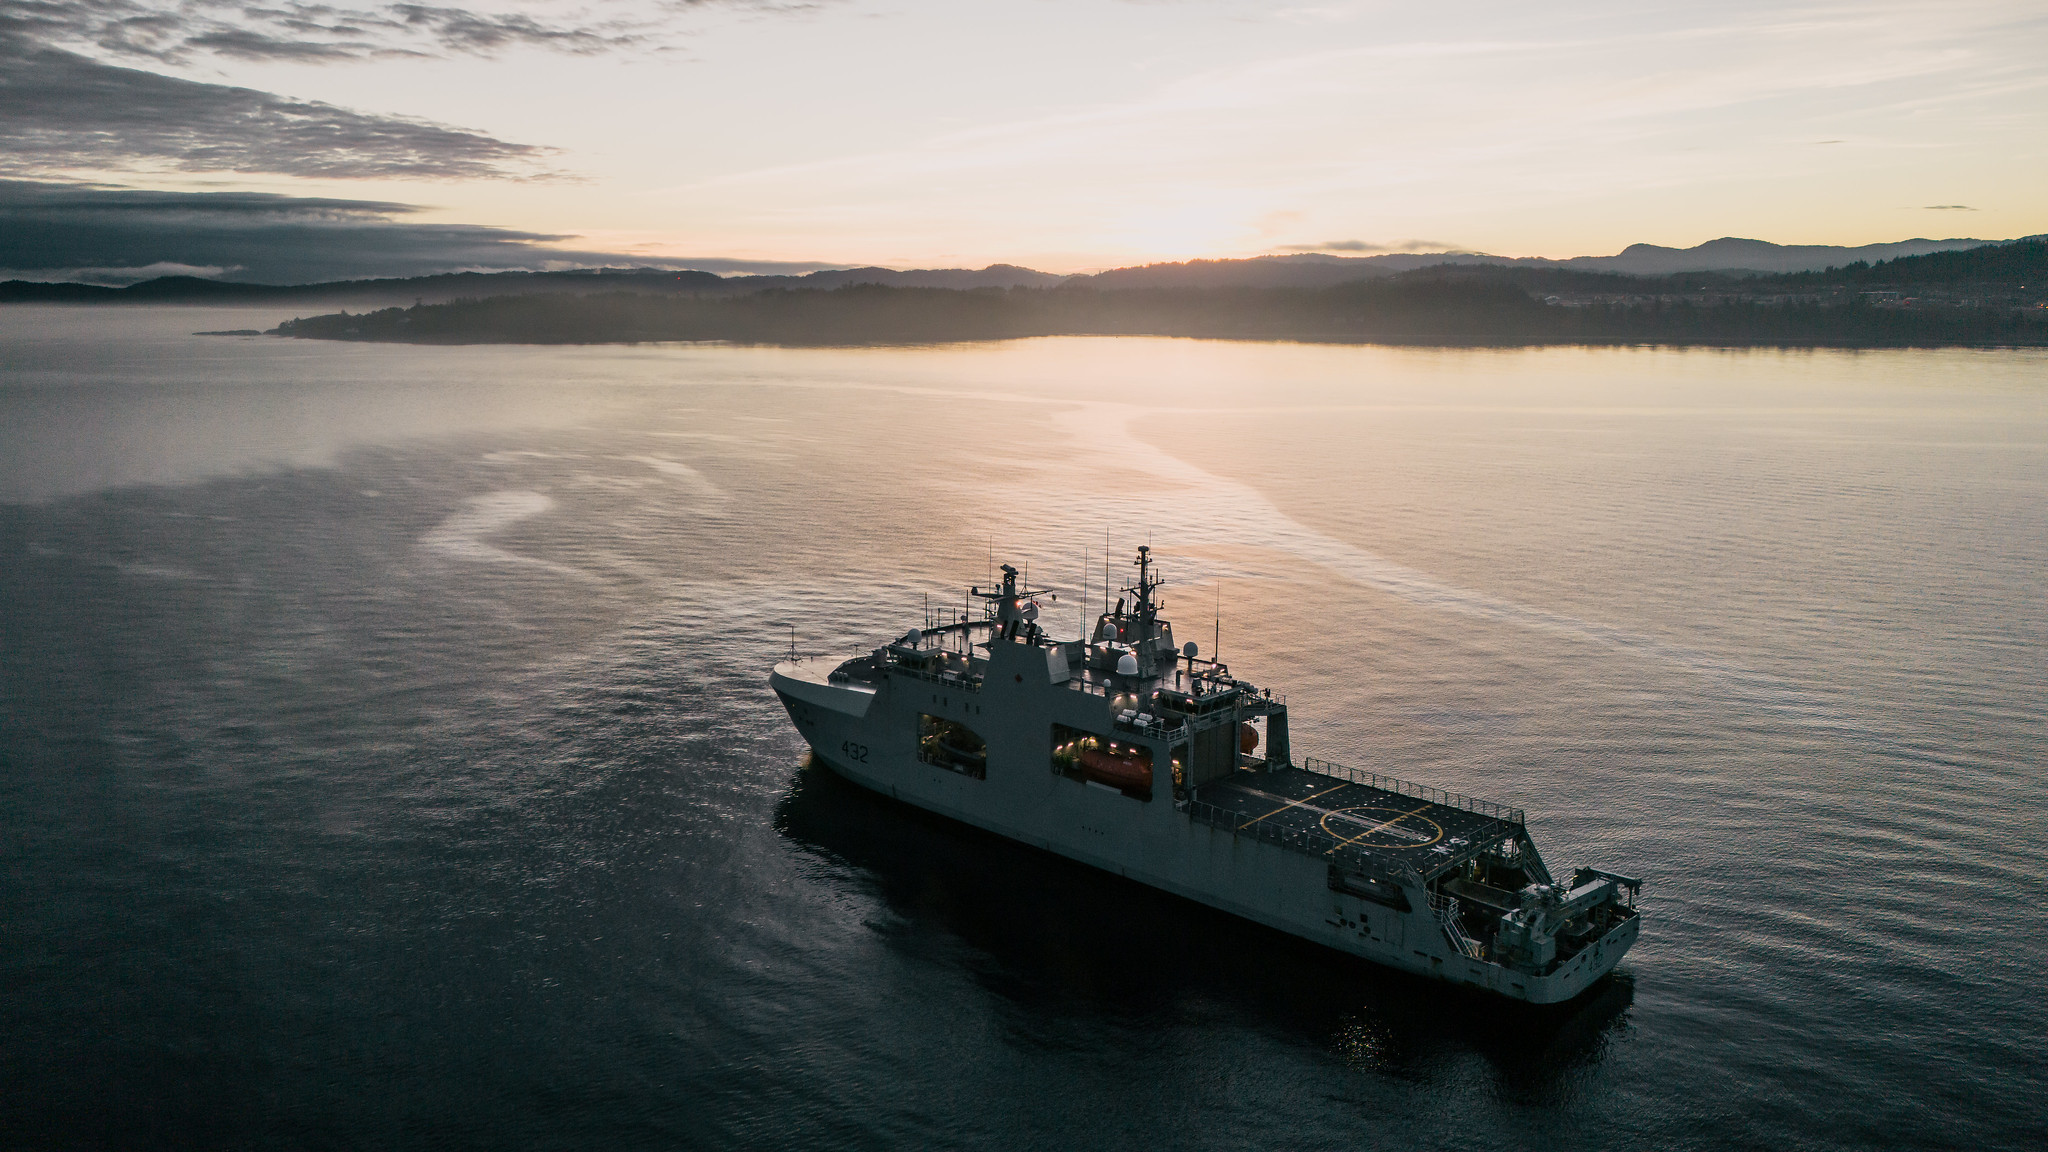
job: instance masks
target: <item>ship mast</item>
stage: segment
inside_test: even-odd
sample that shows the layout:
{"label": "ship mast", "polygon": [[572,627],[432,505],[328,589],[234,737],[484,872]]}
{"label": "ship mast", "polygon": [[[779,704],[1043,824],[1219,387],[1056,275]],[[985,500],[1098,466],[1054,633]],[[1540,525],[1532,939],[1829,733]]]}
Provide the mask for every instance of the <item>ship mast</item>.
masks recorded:
{"label": "ship mast", "polygon": [[1157,616],[1160,605],[1154,600],[1153,591],[1163,583],[1162,579],[1153,576],[1150,571],[1149,546],[1139,546],[1133,565],[1140,569],[1140,578],[1136,586],[1130,590],[1135,596],[1134,611],[1138,623],[1132,647],[1141,664],[1141,674],[1149,676],[1153,671],[1157,634]]}

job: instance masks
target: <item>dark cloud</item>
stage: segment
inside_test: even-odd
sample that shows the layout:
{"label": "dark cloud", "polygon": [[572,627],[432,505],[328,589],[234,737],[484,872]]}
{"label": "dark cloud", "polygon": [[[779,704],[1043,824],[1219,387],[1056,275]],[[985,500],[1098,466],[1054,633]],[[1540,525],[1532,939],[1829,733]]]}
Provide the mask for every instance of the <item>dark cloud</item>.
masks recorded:
{"label": "dark cloud", "polygon": [[1923,210],[1950,211],[1977,211],[1978,209],[1972,206],[1957,204],[1949,204],[1947,205],[1934,205],[1922,206]]}
{"label": "dark cloud", "polygon": [[537,45],[583,55],[640,43],[648,38],[647,33],[624,23],[586,26],[544,24],[523,14],[489,16],[461,9],[399,3],[386,9],[402,26],[428,34],[439,47],[454,52],[487,54],[515,45]]}
{"label": "dark cloud", "polygon": [[478,226],[424,223],[405,219],[421,209],[402,203],[234,192],[188,193],[0,180],[0,278],[123,284],[165,275],[217,275],[230,280],[280,284],[429,274],[450,271],[615,266],[687,267],[720,272],[802,273],[842,265],[754,262],[723,259],[681,260],[543,247],[571,237]]}
{"label": "dark cloud", "polygon": [[181,46],[200,48],[217,55],[252,60],[330,61],[360,56],[373,47],[365,43],[282,39],[247,28],[221,28],[183,39]]}
{"label": "dark cloud", "polygon": [[357,6],[290,2],[266,5],[237,0],[0,0],[0,26],[47,46],[176,62],[204,54],[246,59],[323,62],[391,56],[494,55],[514,47],[536,47],[581,55],[652,46],[678,35],[677,18],[684,13],[719,8],[801,12],[817,5],[777,3],[773,0],[674,0],[638,8],[634,17],[593,18],[590,4],[560,0],[558,16],[535,15],[531,2],[515,12],[417,3],[388,3]]}
{"label": "dark cloud", "polygon": [[108,65],[68,51],[26,44],[0,26],[0,175],[33,175],[69,169],[114,169],[154,165],[197,171],[261,172],[320,178],[472,178],[544,176],[547,149],[502,141],[488,135],[419,119],[368,114],[326,104]]}
{"label": "dark cloud", "polygon": [[462,269],[511,269],[619,261],[609,254],[556,251],[539,245],[566,237],[477,226],[420,223],[401,219],[418,211],[414,206],[387,202],[293,197],[253,193],[184,193],[115,189],[0,180],[0,266],[6,277],[50,280],[79,279],[120,282],[147,278],[173,266],[226,273],[228,279],[280,283],[426,273]]}
{"label": "dark cloud", "polygon": [[1356,252],[1373,253],[1457,251],[1457,246],[1434,240],[1408,240],[1384,244],[1351,239],[1325,242],[1320,244],[1286,246],[1285,251],[1308,253],[1321,252]]}
{"label": "dark cloud", "polygon": [[679,14],[716,7],[798,12],[813,6],[762,0],[671,0],[638,9],[637,19],[596,19],[580,0],[556,0],[557,19],[530,10],[494,11],[416,3],[383,3],[358,7],[321,3],[254,4],[245,0],[0,0],[0,175],[33,176],[88,169],[158,168],[274,173],[315,178],[470,178],[546,176],[545,149],[502,141],[484,134],[414,118],[377,115],[241,88],[195,81],[108,63],[109,58],[176,63],[201,55],[249,60],[324,63],[397,56],[490,55],[521,46],[587,54],[649,46],[674,36]]}

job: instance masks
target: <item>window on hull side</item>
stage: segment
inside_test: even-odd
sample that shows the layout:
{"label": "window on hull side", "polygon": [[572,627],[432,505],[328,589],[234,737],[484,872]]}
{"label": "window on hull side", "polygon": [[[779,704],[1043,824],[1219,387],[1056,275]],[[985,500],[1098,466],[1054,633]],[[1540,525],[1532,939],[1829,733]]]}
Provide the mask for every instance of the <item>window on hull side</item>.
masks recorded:
{"label": "window on hull side", "polygon": [[985,740],[965,725],[949,719],[921,713],[918,719],[918,761],[977,779],[986,779],[987,744]]}
{"label": "window on hull side", "polygon": [[1119,790],[1131,798],[1149,801],[1152,797],[1153,779],[1153,751],[1144,744],[1054,724],[1052,728],[1052,771],[1078,782],[1093,781]]}

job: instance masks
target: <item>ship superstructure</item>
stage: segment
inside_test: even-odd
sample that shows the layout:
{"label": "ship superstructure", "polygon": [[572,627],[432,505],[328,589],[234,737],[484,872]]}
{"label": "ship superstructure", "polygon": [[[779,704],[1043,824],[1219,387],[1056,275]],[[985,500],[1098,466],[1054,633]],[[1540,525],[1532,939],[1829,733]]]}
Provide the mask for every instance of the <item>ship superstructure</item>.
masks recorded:
{"label": "ship superstructure", "polygon": [[1292,757],[1286,698],[1233,676],[1226,665],[1174,643],[1148,548],[1139,548],[1136,579],[1081,639],[1055,640],[1038,624],[1039,602],[1057,593],[1020,586],[1018,571],[1005,564],[1000,587],[969,591],[982,610],[953,613],[836,667],[796,658],[777,664],[769,680],[819,761],[851,780],[912,804],[1389,966],[1542,1004],[1569,1000],[1613,968],[1639,932],[1638,879],[1582,867],[1560,882],[1530,840],[1522,811],[1309,757]]}

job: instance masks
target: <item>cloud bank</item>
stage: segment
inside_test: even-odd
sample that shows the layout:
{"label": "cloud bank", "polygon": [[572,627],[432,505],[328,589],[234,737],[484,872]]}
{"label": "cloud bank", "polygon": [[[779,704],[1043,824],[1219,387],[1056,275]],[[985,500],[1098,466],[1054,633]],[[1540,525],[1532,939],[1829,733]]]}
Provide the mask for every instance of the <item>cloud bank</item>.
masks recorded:
{"label": "cloud bank", "polygon": [[188,193],[0,179],[0,278],[122,285],[172,274],[280,284],[422,275],[453,271],[544,270],[587,267],[687,268],[722,273],[799,274],[846,265],[715,258],[666,258],[550,246],[574,237],[472,225],[428,223],[405,219],[421,211],[418,206],[393,202],[237,192]]}
{"label": "cloud bank", "polygon": [[[406,56],[493,55],[520,46],[583,54],[639,47],[659,39],[663,9],[643,8],[641,19],[588,19],[588,6],[544,3],[500,12],[416,3],[361,5],[287,2],[270,4],[245,0],[5,0],[0,17],[13,32],[41,44],[177,64],[201,55],[260,61],[325,62]],[[526,8],[560,8],[561,16],[536,15]],[[670,8],[700,7],[687,0]]]}
{"label": "cloud bank", "polygon": [[1398,252],[1453,252],[1462,250],[1460,246],[1437,240],[1415,239],[1383,243],[1353,239],[1328,241],[1318,244],[1288,245],[1282,251],[1306,253],[1327,252],[1391,253]]}
{"label": "cloud bank", "polygon": [[648,5],[612,5],[599,17],[587,5],[545,0],[511,9],[394,3],[355,6],[282,0],[0,0],[0,175],[31,176],[87,171],[164,170],[270,173],[309,178],[454,180],[551,177],[551,149],[509,142],[481,132],[412,117],[375,114],[233,86],[203,82],[109,61],[175,66],[209,56],[226,60],[323,64],[397,57],[492,56],[529,47],[579,55],[665,48],[679,35],[677,20],[685,13],[715,9],[792,10],[811,6],[758,0],[670,0]]}
{"label": "cloud bank", "polygon": [[421,119],[370,114],[321,103],[106,64],[66,50],[42,46],[0,25],[0,175],[27,176],[73,170],[170,169],[281,174],[301,177],[455,179],[546,177],[552,150],[500,140],[486,134]]}
{"label": "cloud bank", "polygon": [[0,278],[125,283],[167,274],[225,274],[230,279],[277,283],[432,273],[450,270],[536,268],[623,262],[616,254],[576,252],[541,246],[567,237],[478,226],[422,223],[403,220],[418,208],[389,202],[292,197],[249,192],[185,193],[112,189],[0,180]]}
{"label": "cloud bank", "polygon": [[0,26],[37,44],[176,64],[207,55],[243,60],[318,63],[391,57],[494,56],[516,48],[535,48],[581,55],[671,47],[681,35],[680,20],[692,13],[733,10],[789,14],[821,8],[827,0],[658,0],[652,3],[602,5],[603,16],[579,0],[532,0],[514,5],[497,2],[458,7],[425,3],[344,4],[249,0],[0,0]]}

